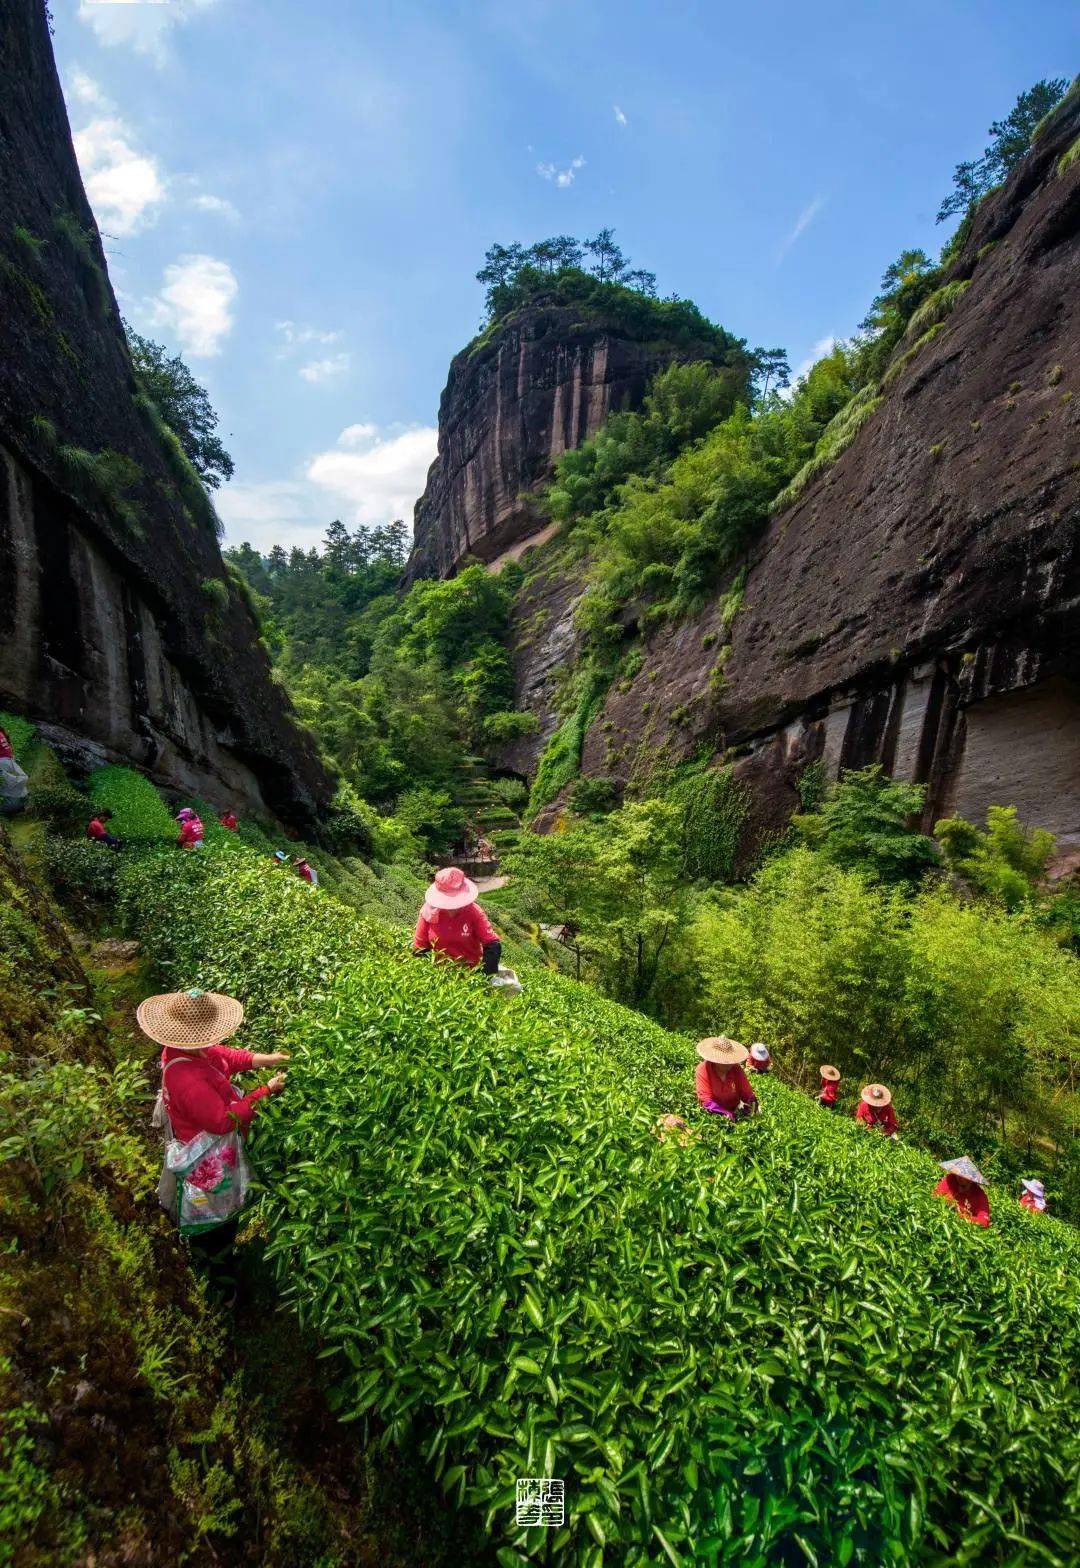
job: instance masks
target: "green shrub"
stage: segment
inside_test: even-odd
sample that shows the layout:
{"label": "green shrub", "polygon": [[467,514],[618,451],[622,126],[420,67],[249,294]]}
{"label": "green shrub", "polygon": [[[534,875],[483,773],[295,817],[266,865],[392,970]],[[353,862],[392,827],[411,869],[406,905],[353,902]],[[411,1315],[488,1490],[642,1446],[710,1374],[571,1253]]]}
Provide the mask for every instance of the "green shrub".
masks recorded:
{"label": "green shrub", "polygon": [[[990,1232],[962,1224],[930,1194],[939,1170],[925,1154],[872,1137],[774,1080],[761,1083],[764,1116],[727,1131],[694,1111],[692,1045],[572,984],[537,970],[517,1003],[494,997],[479,977],[392,958],[353,916],[232,858],[156,855],[122,867],[129,915],[166,974],[241,994],[259,1034],[287,1041],[293,1052],[288,1091],[260,1119],[254,1152],[267,1190],[262,1209],[283,1294],[321,1338],[341,1418],[423,1446],[446,1495],[479,1511],[505,1564],[698,1561],[720,1564],[1071,1561],[1080,1549],[1080,1525],[1068,1499],[1079,1458],[1080,1242],[1057,1220],[1032,1217],[996,1191]],[[538,1474],[567,1479],[567,1524],[560,1532],[524,1531],[514,1525],[515,1477]],[[686,1146],[651,1136],[657,1114],[690,1113],[694,1134]],[[828,865],[829,877],[866,885]]]}
{"label": "green shrub", "polygon": [[984,831],[957,815],[937,822],[934,831],[943,848],[946,866],[979,892],[1000,899],[1007,909],[1016,909],[1032,901],[1054,849],[1055,836],[1043,829],[1029,829],[1019,822],[1016,807],[990,806],[987,815],[987,826]]}
{"label": "green shrub", "polygon": [[178,830],[176,824],[155,788],[146,778],[130,769],[118,766],[108,766],[94,771],[89,782],[89,792],[93,806],[111,809],[113,813],[112,831],[127,844],[154,843],[176,839]]}
{"label": "green shrub", "polygon": [[210,602],[214,614],[223,615],[229,606],[229,588],[227,582],[219,578],[206,578],[200,583],[201,591]]}
{"label": "green shrub", "polygon": [[532,816],[556,798],[560,791],[579,774],[585,737],[590,725],[604,702],[611,675],[587,661],[579,669],[571,685],[569,710],[559,726],[549,739],[539,759],[532,786],[528,810]]}
{"label": "green shrub", "polygon": [[930,838],[909,828],[909,821],[921,811],[925,788],[890,779],[878,764],[859,770],[847,770],[827,790],[817,811],[793,816],[792,825],[797,838],[821,851],[824,856],[840,865],[861,868],[889,882],[914,882],[939,860],[938,850]]}
{"label": "green shrub", "polygon": [[499,746],[537,733],[540,723],[534,713],[506,710],[490,714],[483,720],[482,733],[484,742],[491,746]]}
{"label": "green shrub", "polygon": [[618,802],[618,792],[616,784],[612,779],[603,777],[578,778],[570,794],[570,809],[579,815],[602,814],[614,808]]}
{"label": "green shrub", "polygon": [[107,905],[115,895],[117,872],[117,856],[108,847],[85,839],[68,838],[50,834],[46,837],[44,861],[46,876],[54,892],[66,903],[88,902]]}
{"label": "green shrub", "polygon": [[3,730],[11,744],[17,761],[25,767],[30,750],[36,739],[36,727],[29,720],[9,712],[0,712],[0,730]]}

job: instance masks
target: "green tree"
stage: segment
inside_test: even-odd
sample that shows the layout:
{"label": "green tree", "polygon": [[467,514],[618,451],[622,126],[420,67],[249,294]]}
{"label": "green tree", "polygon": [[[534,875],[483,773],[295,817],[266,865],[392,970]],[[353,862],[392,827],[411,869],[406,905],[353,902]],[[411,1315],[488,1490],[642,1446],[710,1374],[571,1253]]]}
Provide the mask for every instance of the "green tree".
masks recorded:
{"label": "green tree", "polygon": [[842,867],[861,869],[888,883],[913,883],[939,862],[939,853],[931,838],[910,828],[910,821],[921,811],[925,792],[923,786],[893,780],[876,764],[860,770],[848,770],[829,788],[818,811],[793,816],[791,823],[798,839]]}
{"label": "green tree", "polygon": [[196,380],[179,354],[170,355],[165,347],[137,333],[125,322],[125,330],[135,375],[141,389],[153,403],[161,417],[177,437],[185,453],[206,486],[212,490],[233,476],[234,463],[216,433],[219,421],[206,391]]}
{"label": "green tree", "polygon": [[1026,827],[1018,821],[1017,807],[991,806],[987,812],[987,828],[981,829],[959,816],[938,821],[933,832],[942,845],[947,868],[977,891],[1000,900],[1006,908],[1014,910],[1033,902],[1056,842],[1054,835],[1046,830]]}
{"label": "green tree", "polygon": [[989,128],[990,140],[980,159],[959,163],[954,171],[952,191],[943,199],[937,217],[938,222],[969,211],[991,190],[1008,176],[1027,152],[1036,126],[1061,100],[1069,83],[1063,79],[1042,79],[1018,96],[1014,105],[1004,120],[994,121]]}

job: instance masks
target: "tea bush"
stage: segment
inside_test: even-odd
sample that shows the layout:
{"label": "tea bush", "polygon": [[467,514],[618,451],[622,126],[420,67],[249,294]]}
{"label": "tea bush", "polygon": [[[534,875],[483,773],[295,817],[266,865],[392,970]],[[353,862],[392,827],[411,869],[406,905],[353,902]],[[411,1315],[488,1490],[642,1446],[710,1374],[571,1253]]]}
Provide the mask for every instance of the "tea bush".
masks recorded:
{"label": "tea bush", "polygon": [[[323,1341],[342,1418],[421,1440],[446,1494],[481,1511],[504,1564],[751,1564],[1072,1563],[1080,1552],[1080,1244],[1071,1229],[993,1192],[994,1226],[986,1233],[965,1224],[930,1193],[938,1170],[925,1154],[880,1139],[769,1078],[760,1084],[764,1116],[725,1130],[694,1110],[691,1043],[550,973],[535,972],[518,1002],[495,997],[478,977],[402,958],[400,937],[239,857],[145,855],[122,866],[126,913],[172,980],[232,989],[248,1002],[256,1036],[284,1040],[293,1052],[287,1093],[264,1110],[254,1146],[282,1292]],[[516,1476],[564,1476],[568,1511],[563,1530],[518,1529],[513,1522]],[[661,1145],[651,1134],[658,1112],[690,1113],[691,1138]]]}
{"label": "tea bush", "polygon": [[178,831],[173,819],[157,791],[148,779],[130,769],[110,765],[97,770],[90,776],[89,791],[93,807],[110,809],[114,815],[111,830],[127,844],[151,843],[175,839]]}

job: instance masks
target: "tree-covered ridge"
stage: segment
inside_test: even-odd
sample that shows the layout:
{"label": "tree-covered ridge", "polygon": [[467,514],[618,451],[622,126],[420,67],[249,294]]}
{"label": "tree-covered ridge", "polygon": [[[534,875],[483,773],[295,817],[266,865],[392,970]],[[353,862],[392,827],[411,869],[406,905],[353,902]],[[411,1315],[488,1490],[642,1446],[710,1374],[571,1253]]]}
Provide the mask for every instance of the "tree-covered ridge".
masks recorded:
{"label": "tree-covered ridge", "polygon": [[1039,126],[1061,101],[1069,85],[1065,77],[1041,80],[1019,94],[1013,107],[1004,119],[993,121],[988,130],[989,141],[980,158],[959,163],[954,170],[953,188],[942,201],[937,216],[938,223],[957,215],[966,216],[991,190],[1004,181],[1025,155]]}
{"label": "tree-covered ridge", "polygon": [[490,339],[493,327],[517,310],[539,301],[560,305],[576,305],[588,313],[601,313],[626,335],[640,340],[657,340],[679,345],[698,344],[746,375],[755,368],[757,351],[748,351],[745,342],[709,320],[693,302],[673,294],[662,299],[657,296],[655,273],[631,266],[609,229],[603,229],[594,239],[580,242],[568,236],[556,236],[528,246],[493,244],[485,254],[485,265],[475,274],[485,290],[485,315],[482,333],[469,348],[474,353]]}

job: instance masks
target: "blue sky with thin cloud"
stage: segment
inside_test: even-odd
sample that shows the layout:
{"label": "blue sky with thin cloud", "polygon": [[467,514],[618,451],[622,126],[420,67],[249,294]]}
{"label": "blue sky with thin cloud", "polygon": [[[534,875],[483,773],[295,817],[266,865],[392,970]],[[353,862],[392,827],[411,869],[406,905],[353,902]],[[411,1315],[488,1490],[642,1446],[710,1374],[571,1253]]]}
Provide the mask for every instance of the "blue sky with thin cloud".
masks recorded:
{"label": "blue sky with thin cloud", "polygon": [[946,235],[933,219],[956,162],[980,154],[988,127],[1039,76],[1072,76],[1080,57],[1080,11],[1073,3],[974,0],[758,5],[602,0],[438,0],[52,0],[56,47],[78,154],[124,312],[137,328],[180,350],[211,391],[238,473],[219,500],[232,542],[311,544],[334,516],[356,524],[410,514],[433,452],[438,403],[451,356],[477,330],[483,301],[473,276],[488,245],[612,227],[634,262],[752,343],[786,346],[796,367],[856,327],[887,263],[908,244],[936,250]]}

